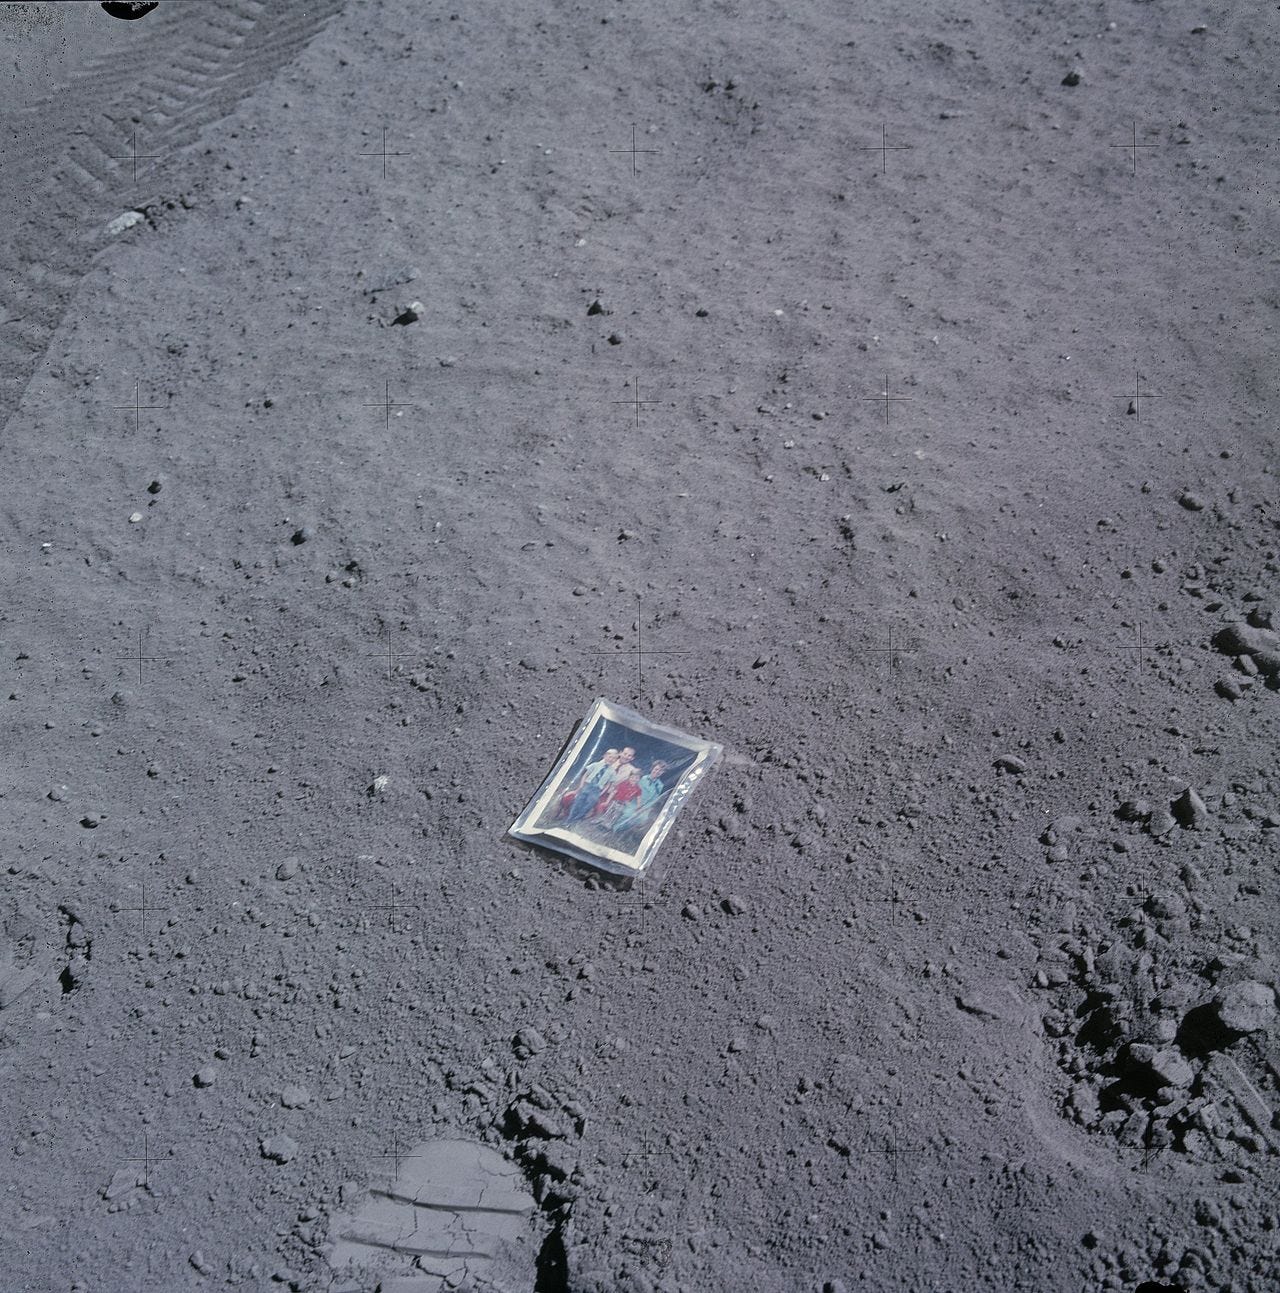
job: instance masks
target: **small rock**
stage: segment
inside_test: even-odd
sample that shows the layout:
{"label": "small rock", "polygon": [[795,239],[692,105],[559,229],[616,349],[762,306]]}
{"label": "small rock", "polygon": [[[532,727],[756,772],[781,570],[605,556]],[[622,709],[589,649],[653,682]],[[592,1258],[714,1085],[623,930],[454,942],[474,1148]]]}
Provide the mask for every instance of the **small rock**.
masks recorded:
{"label": "small rock", "polygon": [[1154,837],[1161,837],[1168,834],[1173,830],[1177,823],[1171,812],[1163,808],[1158,808],[1152,812],[1146,823],[1146,831]]}
{"label": "small rock", "polygon": [[290,857],[280,863],[275,872],[275,876],[278,881],[283,881],[288,880],[297,874],[299,867],[299,860],[295,857]]}
{"label": "small rock", "polygon": [[201,1250],[197,1249],[190,1254],[188,1260],[191,1266],[198,1272],[203,1275],[207,1276],[212,1273],[212,1269],[206,1262],[206,1260]]}
{"label": "small rock", "polygon": [[607,339],[609,344],[614,346],[618,346],[622,344],[622,339],[620,335],[615,332],[610,334]]}
{"label": "small rock", "polygon": [[1079,1082],[1073,1088],[1067,1102],[1077,1122],[1084,1126],[1092,1125],[1099,1117],[1100,1109],[1097,1091],[1085,1082]]}
{"label": "small rock", "polygon": [[311,1096],[308,1090],[304,1087],[296,1085],[286,1085],[281,1089],[280,1100],[282,1105],[286,1108],[303,1108],[311,1102]]}
{"label": "small rock", "polygon": [[746,899],[737,894],[730,894],[722,900],[721,907],[727,913],[733,916],[738,916],[746,913],[747,909]]}
{"label": "small rock", "polygon": [[1217,679],[1214,685],[1215,690],[1218,695],[1233,702],[1242,699],[1244,693],[1242,688],[1235,680],[1228,677],[1222,677]]}
{"label": "small rock", "polygon": [[1178,501],[1183,508],[1190,511],[1198,511],[1203,510],[1205,504],[1202,498],[1198,495],[1191,491],[1183,491],[1179,496]]}
{"label": "small rock", "polygon": [[139,512],[135,512],[130,515],[128,519],[131,524],[135,524],[140,523],[143,519],[143,514]]}
{"label": "small rock", "polygon": [[419,320],[425,312],[425,306],[421,301],[415,300],[406,304],[402,304],[397,315],[392,322],[393,326],[407,326]]}
{"label": "small rock", "polygon": [[589,305],[587,312],[588,316],[592,316],[604,314],[605,310],[598,298]]}
{"label": "small rock", "polygon": [[1082,77],[1080,71],[1076,69],[1071,69],[1064,77],[1061,82],[1062,86],[1075,87],[1081,83]]}
{"label": "small rock", "polygon": [[1177,1049],[1170,1047],[1155,1052],[1149,1062],[1149,1067],[1163,1085],[1179,1088],[1184,1088],[1190,1085],[1196,1074],[1191,1066]]}
{"label": "small rock", "polygon": [[547,1043],[542,1034],[535,1028],[531,1026],[524,1026],[515,1034],[514,1045],[517,1050],[522,1050],[530,1054],[538,1054],[546,1048]]}
{"label": "small rock", "polygon": [[1116,811],[1116,815],[1121,821],[1134,822],[1142,821],[1150,817],[1153,808],[1147,800],[1125,800]]}
{"label": "small rock", "polygon": [[994,758],[993,767],[1015,774],[1021,774],[1027,772],[1027,765],[1022,759],[1010,754],[1004,754]]}
{"label": "small rock", "polygon": [[153,495],[159,494],[163,487],[161,480],[156,480],[152,480],[147,487],[147,492]]}
{"label": "small rock", "polygon": [[291,538],[291,542],[295,545],[302,545],[309,541],[315,537],[315,532],[312,527],[304,525],[294,532]]}
{"label": "small rock", "polygon": [[136,1170],[131,1168],[121,1168],[114,1173],[109,1184],[102,1191],[103,1197],[110,1202],[138,1187],[140,1177]]}
{"label": "small rock", "polygon": [[106,235],[114,237],[143,221],[145,217],[141,211],[131,210],[123,213],[115,218],[106,225]]}
{"label": "small rock", "polygon": [[1005,1015],[993,998],[984,993],[969,993],[957,995],[955,999],[957,1007],[966,1012],[987,1019],[1002,1019]]}
{"label": "small rock", "polygon": [[1245,1034],[1260,1031],[1268,1027],[1276,1010],[1275,994],[1272,988],[1260,982],[1247,980],[1234,983],[1221,990],[1214,999],[1217,1016],[1223,1027],[1234,1033]]}
{"label": "small rock", "polygon": [[215,1067],[211,1065],[207,1065],[195,1073],[193,1080],[196,1087],[201,1088],[206,1088],[211,1086],[217,1081],[217,1072]]}
{"label": "small rock", "polygon": [[1208,809],[1194,788],[1188,787],[1171,803],[1170,808],[1176,821],[1185,828],[1197,830],[1204,829],[1209,819]]}
{"label": "small rock", "polygon": [[262,1156],[280,1164],[288,1163],[297,1155],[299,1146],[289,1135],[281,1134],[260,1141],[260,1148]]}
{"label": "small rock", "polygon": [[1213,637],[1212,642],[1217,650],[1232,657],[1251,656],[1280,651],[1280,635],[1271,630],[1242,622],[1234,622],[1223,626]]}

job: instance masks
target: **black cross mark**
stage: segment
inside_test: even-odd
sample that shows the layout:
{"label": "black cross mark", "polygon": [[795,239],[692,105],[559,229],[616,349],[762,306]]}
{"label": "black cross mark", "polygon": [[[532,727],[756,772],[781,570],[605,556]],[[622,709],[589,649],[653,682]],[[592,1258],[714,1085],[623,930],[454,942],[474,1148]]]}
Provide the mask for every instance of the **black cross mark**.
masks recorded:
{"label": "black cross mark", "polygon": [[396,1180],[399,1176],[401,1161],[421,1157],[421,1155],[399,1151],[398,1136],[393,1132],[392,1143],[392,1150],[377,1156],[381,1158],[389,1158],[393,1160]]}
{"label": "black cross mark", "polygon": [[136,379],[135,384],[135,401],[133,405],[111,406],[119,410],[131,410],[135,412],[135,433],[140,432],[140,412],[146,410],[166,409],[167,405],[142,405],[140,401],[140,379]]}
{"label": "black cross mark", "polygon": [[885,426],[889,424],[889,405],[894,402],[913,402],[913,397],[895,397],[890,395],[888,374],[885,374],[885,388],[883,393],[869,397],[861,397],[862,402],[879,402],[883,404]]}
{"label": "black cross mark", "polygon": [[1141,1159],[1141,1167],[1145,1170],[1158,1161],[1171,1150],[1172,1145],[1146,1144],[1143,1148]]}
{"label": "black cross mark", "polygon": [[143,1181],[143,1187],[149,1189],[149,1171],[150,1165],[149,1142],[149,1136],[144,1128],[144,1152],[142,1158],[132,1158],[123,1160],[127,1163],[139,1163],[144,1166]]}
{"label": "black cross mark", "polygon": [[631,406],[634,410],[634,426],[639,428],[639,420],[640,410],[643,405],[658,404],[656,400],[640,399],[638,377],[633,380],[634,392],[633,398],[622,400],[614,400],[610,402]]}
{"label": "black cross mark", "polygon": [[1138,676],[1139,685],[1141,685],[1142,679],[1141,671],[1144,651],[1149,651],[1150,647],[1145,643],[1141,624],[1135,626],[1135,635],[1134,642],[1129,645],[1115,648],[1121,652],[1134,651],[1135,666]]}
{"label": "black cross mark", "polygon": [[[667,1146],[663,1144],[655,1147],[651,1141],[647,1128],[641,1139],[640,1147],[632,1149],[630,1153],[630,1158],[640,1160],[644,1166],[646,1173],[650,1170],[652,1158],[667,1153]],[[643,1192],[647,1195],[654,1193],[657,1188],[658,1182],[654,1180],[645,1185]]]}
{"label": "black cross mark", "polygon": [[898,663],[898,656],[902,654],[914,654],[916,648],[895,644],[892,626],[890,627],[885,646],[874,646],[867,649],[873,654],[883,654],[886,659],[888,676],[896,682]]}
{"label": "black cross mark", "polygon": [[[386,631],[386,646],[385,657],[387,664],[387,677],[389,681],[392,680],[394,671],[396,667],[396,660],[394,650],[394,642],[389,627]],[[380,652],[378,654],[380,658],[384,654]]]}
{"label": "black cross mark", "polygon": [[891,1165],[891,1178],[896,1185],[898,1178],[898,1167],[899,1159],[910,1154],[924,1152],[925,1147],[903,1145],[899,1144],[897,1129],[891,1126],[885,1132],[885,1142],[883,1146],[867,1145],[867,1152],[883,1154]]}
{"label": "black cross mark", "polygon": [[1128,400],[1130,409],[1135,414],[1137,421],[1141,422],[1141,400],[1146,399],[1158,398],[1155,394],[1150,392],[1141,392],[1139,370],[1135,366],[1134,373],[1135,377],[1133,394],[1118,394],[1111,398]]}
{"label": "black cross mark", "polygon": [[625,914],[632,927],[630,932],[638,934],[642,938],[647,937],[650,900],[646,894],[633,891],[628,891],[618,896],[619,907]]}
{"label": "black cross mark", "polygon": [[382,127],[382,147],[380,151],[360,152],[358,156],[379,156],[382,160],[382,176],[385,180],[387,176],[386,166],[387,158],[408,156],[413,154],[398,152],[388,152],[386,148],[387,128]]}
{"label": "black cross mark", "polygon": [[145,662],[155,662],[161,660],[167,660],[171,657],[157,657],[144,654],[142,648],[143,630],[138,631],[138,644],[136,653],[112,657],[120,661],[136,661],[138,668],[138,680],[139,686],[143,685],[143,666]]}
{"label": "black cross mark", "polygon": [[389,902],[369,905],[371,910],[384,910],[388,912],[388,927],[393,930],[396,928],[394,923],[396,912],[405,910],[403,904],[397,904],[394,886],[389,886]]}
{"label": "black cross mark", "polygon": [[882,155],[882,173],[887,173],[887,155],[888,151],[908,150],[914,147],[913,145],[887,145],[887,127],[882,123],[882,143],[877,146],[854,146],[853,151],[879,151]]}
{"label": "black cross mark", "polygon": [[384,401],[368,403],[364,407],[379,407],[384,409],[384,419],[385,429],[389,434],[390,409],[394,407],[398,408],[405,407],[416,407],[412,403],[398,402],[391,401],[389,397],[389,381],[384,381]]}
{"label": "black cross mark", "polygon": [[146,155],[137,153],[137,143],[136,138],[137,132],[136,127],[132,132],[132,150],[130,154],[109,154],[113,158],[132,161],[133,179],[137,183],[137,161],[142,160],[155,160],[160,155]]}
{"label": "black cross mark", "polygon": [[646,648],[643,643],[641,611],[641,594],[636,594],[637,610],[635,625],[636,645],[631,648],[617,648],[607,651],[590,651],[585,654],[601,657],[605,656],[634,655],[636,659],[637,677],[637,697],[643,695],[644,688],[643,671],[643,661],[646,656],[662,655],[691,654],[691,650],[681,649],[662,649]]}
{"label": "black cross mark", "polygon": [[1132,157],[1132,173],[1136,178],[1136,159],[1140,148],[1156,149],[1160,146],[1156,144],[1141,144],[1137,142],[1136,119],[1132,124],[1132,142],[1124,144],[1110,144],[1111,148],[1119,148],[1131,151]]}
{"label": "black cross mark", "polygon": [[610,149],[610,153],[630,154],[632,160],[633,176],[639,175],[636,163],[637,155],[642,153],[655,154],[660,150],[652,149],[639,149],[636,145],[636,126],[633,122],[631,129],[632,133],[632,141],[630,149]]}
{"label": "black cross mark", "polygon": [[136,911],[141,914],[142,938],[147,939],[147,916],[149,912],[153,913],[165,910],[167,908],[153,906],[148,904],[146,895],[147,891],[145,883],[141,886],[142,892],[142,900],[140,906],[123,908],[128,911]]}

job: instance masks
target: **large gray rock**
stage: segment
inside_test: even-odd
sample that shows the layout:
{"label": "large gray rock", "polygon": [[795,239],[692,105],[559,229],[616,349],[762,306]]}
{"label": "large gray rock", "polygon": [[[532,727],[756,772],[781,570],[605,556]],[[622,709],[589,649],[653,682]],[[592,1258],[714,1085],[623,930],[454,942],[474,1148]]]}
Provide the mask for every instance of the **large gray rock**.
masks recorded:
{"label": "large gray rock", "polygon": [[1208,810],[1203,800],[1193,788],[1189,787],[1171,803],[1171,811],[1176,820],[1184,827],[1197,830],[1204,829],[1210,820]]}
{"label": "large gray rock", "polygon": [[1218,1019],[1225,1028],[1234,1033],[1245,1034],[1260,1031],[1268,1027],[1276,1011],[1275,991],[1270,987],[1257,981],[1246,980],[1234,983],[1224,988],[1216,995],[1214,1003]]}

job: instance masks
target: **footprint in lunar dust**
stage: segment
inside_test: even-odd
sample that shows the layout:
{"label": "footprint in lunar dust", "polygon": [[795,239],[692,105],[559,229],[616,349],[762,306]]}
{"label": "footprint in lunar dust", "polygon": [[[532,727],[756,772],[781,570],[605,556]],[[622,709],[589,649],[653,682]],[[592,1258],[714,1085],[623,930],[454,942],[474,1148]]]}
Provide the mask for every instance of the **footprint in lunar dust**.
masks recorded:
{"label": "footprint in lunar dust", "polygon": [[[334,1214],[326,1260],[338,1276],[333,1291],[362,1288],[361,1278],[380,1277],[380,1287],[400,1293],[443,1293],[465,1279],[484,1281],[485,1287],[520,1289],[534,1287],[538,1255],[544,1236],[539,1210],[519,1168],[488,1147],[461,1140],[425,1141],[398,1155],[394,1180],[387,1185],[371,1187],[362,1205],[355,1212]],[[344,1284],[343,1275],[357,1282]]]}

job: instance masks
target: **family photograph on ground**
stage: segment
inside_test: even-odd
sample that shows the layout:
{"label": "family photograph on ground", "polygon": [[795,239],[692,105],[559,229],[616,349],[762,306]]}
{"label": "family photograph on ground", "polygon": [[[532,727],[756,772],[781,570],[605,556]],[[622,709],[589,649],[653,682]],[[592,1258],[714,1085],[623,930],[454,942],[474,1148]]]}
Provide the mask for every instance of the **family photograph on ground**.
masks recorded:
{"label": "family photograph on ground", "polygon": [[512,831],[513,835],[595,861],[603,857],[637,871],[647,863],[687,792],[719,755],[719,747],[655,723],[612,703],[599,699],[556,766]]}

